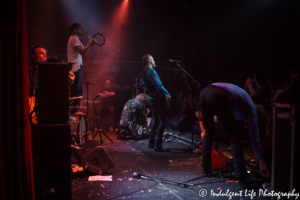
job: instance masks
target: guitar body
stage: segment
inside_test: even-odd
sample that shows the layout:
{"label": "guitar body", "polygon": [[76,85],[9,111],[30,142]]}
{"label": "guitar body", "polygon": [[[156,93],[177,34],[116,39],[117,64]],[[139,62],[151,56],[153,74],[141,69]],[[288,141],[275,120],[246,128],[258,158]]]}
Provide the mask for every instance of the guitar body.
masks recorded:
{"label": "guitar body", "polygon": [[[33,96],[29,97],[29,112],[30,110],[29,114],[30,113],[34,110],[35,104],[35,98],[36,97]],[[33,124],[37,124],[37,118],[35,113],[33,113],[32,116],[32,120]]]}
{"label": "guitar body", "polygon": [[129,125],[129,129],[131,130],[132,134],[132,136],[136,139],[142,139],[144,137],[143,126],[136,121],[138,120],[134,120],[130,122]]}
{"label": "guitar body", "polygon": [[212,160],[211,167],[213,170],[223,169],[222,168],[226,167],[227,163],[227,158],[220,150],[216,151],[214,145],[212,146],[211,157]]}
{"label": "guitar body", "polygon": [[[216,170],[224,168],[227,164],[227,157],[219,150],[215,150],[214,144],[212,147],[211,154],[212,163],[211,164],[211,168],[214,170]],[[199,124],[201,128],[202,132],[201,133],[201,139],[203,139],[205,132],[204,127],[202,123],[202,118],[201,111],[197,110],[195,113],[196,116],[199,122]],[[202,149],[202,145],[200,145],[201,150]]]}

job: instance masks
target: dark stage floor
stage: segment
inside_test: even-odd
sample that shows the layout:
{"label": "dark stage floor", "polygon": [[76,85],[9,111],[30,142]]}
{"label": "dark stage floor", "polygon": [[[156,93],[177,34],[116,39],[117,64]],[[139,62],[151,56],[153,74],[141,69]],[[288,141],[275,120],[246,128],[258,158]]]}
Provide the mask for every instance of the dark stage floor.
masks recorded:
{"label": "dark stage floor", "polygon": [[[166,153],[156,152],[152,149],[148,149],[148,139],[137,141],[129,137],[124,140],[120,140],[116,138],[115,133],[106,133],[114,141],[113,145],[109,140],[104,137],[104,147],[116,165],[108,170],[107,175],[112,175],[114,181],[88,181],[89,175],[94,175],[86,173],[81,175],[77,174],[73,175],[72,184],[72,199],[76,200],[91,199],[142,199],[146,200],[163,199],[177,199],[181,200],[190,199],[201,199],[202,197],[206,199],[231,199],[226,193],[228,191],[241,196],[232,196],[232,199],[251,199],[251,192],[256,192],[255,197],[253,194],[253,199],[258,198],[259,192],[259,188],[253,190],[250,188],[246,189],[241,187],[240,182],[231,180],[229,171],[223,174],[224,178],[204,178],[189,182],[191,184],[199,184],[193,186],[183,187],[162,182],[157,178],[162,178],[182,182],[202,175],[201,160],[201,153],[194,152],[190,144],[176,139],[170,142],[164,142],[164,147],[170,147],[172,152]],[[149,180],[134,178],[133,172],[156,178],[156,180]],[[244,145],[245,156],[253,157],[251,145]],[[256,185],[262,189],[262,182],[258,175],[254,174],[253,180],[261,181]],[[212,190],[216,194],[222,194],[227,196],[212,196]],[[191,138],[191,133],[186,133],[182,137]],[[199,141],[199,136],[194,136],[195,141]],[[263,197],[261,194],[260,199],[269,199],[269,197]],[[175,134],[179,134],[175,131],[169,131]],[[99,141],[99,135],[94,139]]]}

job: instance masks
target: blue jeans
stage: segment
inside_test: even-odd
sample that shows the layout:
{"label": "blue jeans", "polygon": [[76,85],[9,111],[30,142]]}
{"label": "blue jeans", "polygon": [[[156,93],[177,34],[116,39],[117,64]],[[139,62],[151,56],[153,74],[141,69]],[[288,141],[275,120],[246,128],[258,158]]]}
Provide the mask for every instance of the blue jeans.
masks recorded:
{"label": "blue jeans", "polygon": [[[163,140],[162,139],[163,134],[167,125],[168,108],[167,107],[165,98],[158,98],[154,99],[148,99],[150,105],[152,109],[152,121],[150,127],[151,131],[149,137],[149,143],[155,144],[153,143],[156,141],[157,144],[161,144]],[[156,140],[155,141],[155,136],[156,136]]]}
{"label": "blue jeans", "polygon": [[214,115],[216,115],[219,121],[223,128],[228,134],[229,139],[231,147],[234,166],[235,167],[236,175],[240,177],[246,177],[247,173],[245,165],[244,160],[242,145],[240,134],[238,131],[236,122],[234,114],[231,108],[229,94],[223,89],[214,85],[210,85],[202,90],[199,100],[200,100],[201,111],[203,119],[203,124],[205,129],[205,133],[203,141],[202,164],[203,169],[209,169],[211,166],[211,151],[215,133]]}
{"label": "blue jeans", "polygon": [[[78,71],[74,72],[75,77],[74,82],[70,87],[70,97],[74,97],[83,96],[83,89],[82,72],[82,65],[80,65],[80,69]],[[74,100],[75,105],[79,108],[80,104],[80,99],[75,99],[77,100]],[[69,68],[70,70],[73,64],[74,63],[68,63]]]}

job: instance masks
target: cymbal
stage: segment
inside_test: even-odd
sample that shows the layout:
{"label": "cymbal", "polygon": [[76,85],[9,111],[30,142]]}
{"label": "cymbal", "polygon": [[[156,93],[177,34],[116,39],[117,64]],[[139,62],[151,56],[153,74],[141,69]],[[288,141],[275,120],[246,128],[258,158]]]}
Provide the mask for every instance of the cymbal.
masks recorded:
{"label": "cymbal", "polygon": [[100,95],[102,97],[108,97],[116,95],[115,94],[115,92],[108,92],[106,91],[102,93],[98,93],[98,95]]}
{"label": "cymbal", "polygon": [[[93,101],[91,100],[89,100],[88,103],[93,103]],[[87,100],[83,100],[82,102],[87,103]],[[95,101],[95,103],[100,103],[100,101]]]}
{"label": "cymbal", "polygon": [[81,96],[77,96],[79,97],[70,97],[69,100],[82,99],[84,97]]}

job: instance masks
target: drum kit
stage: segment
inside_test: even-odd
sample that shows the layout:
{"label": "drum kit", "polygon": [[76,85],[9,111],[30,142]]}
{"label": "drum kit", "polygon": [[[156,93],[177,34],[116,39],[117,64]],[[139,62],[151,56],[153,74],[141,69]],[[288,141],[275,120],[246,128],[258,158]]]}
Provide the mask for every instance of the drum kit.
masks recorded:
{"label": "drum kit", "polygon": [[74,110],[78,109],[76,105],[73,105],[73,101],[78,99],[82,99],[82,97],[71,97],[73,98],[69,98],[70,104],[69,108],[70,114],[68,123],[70,124],[71,130],[71,134],[72,142],[77,148],[80,144],[81,146],[87,139],[88,134],[87,131],[87,120],[84,113],[82,112],[77,112],[73,113]]}
{"label": "drum kit", "polygon": [[[88,131],[88,127],[87,126],[88,120],[83,112],[71,112],[78,108],[72,103],[73,101],[78,99],[82,99],[82,95],[81,97],[73,97],[69,98],[70,104],[69,108],[70,112],[69,120],[68,123],[70,124],[71,128],[71,134],[72,142],[75,147],[77,147],[81,145],[88,140],[88,136],[92,133],[92,131]],[[93,140],[94,140],[97,133],[99,133],[100,137],[100,143],[103,144],[102,137],[101,133],[102,134],[103,134],[112,142],[113,142],[99,127],[98,117],[96,112],[96,118],[98,126],[98,128],[93,130]],[[102,97],[107,97],[114,96],[115,92],[105,92],[103,93],[98,93],[98,95],[93,99],[94,107],[96,102],[101,102],[99,101],[95,101],[95,99],[101,96]]]}

